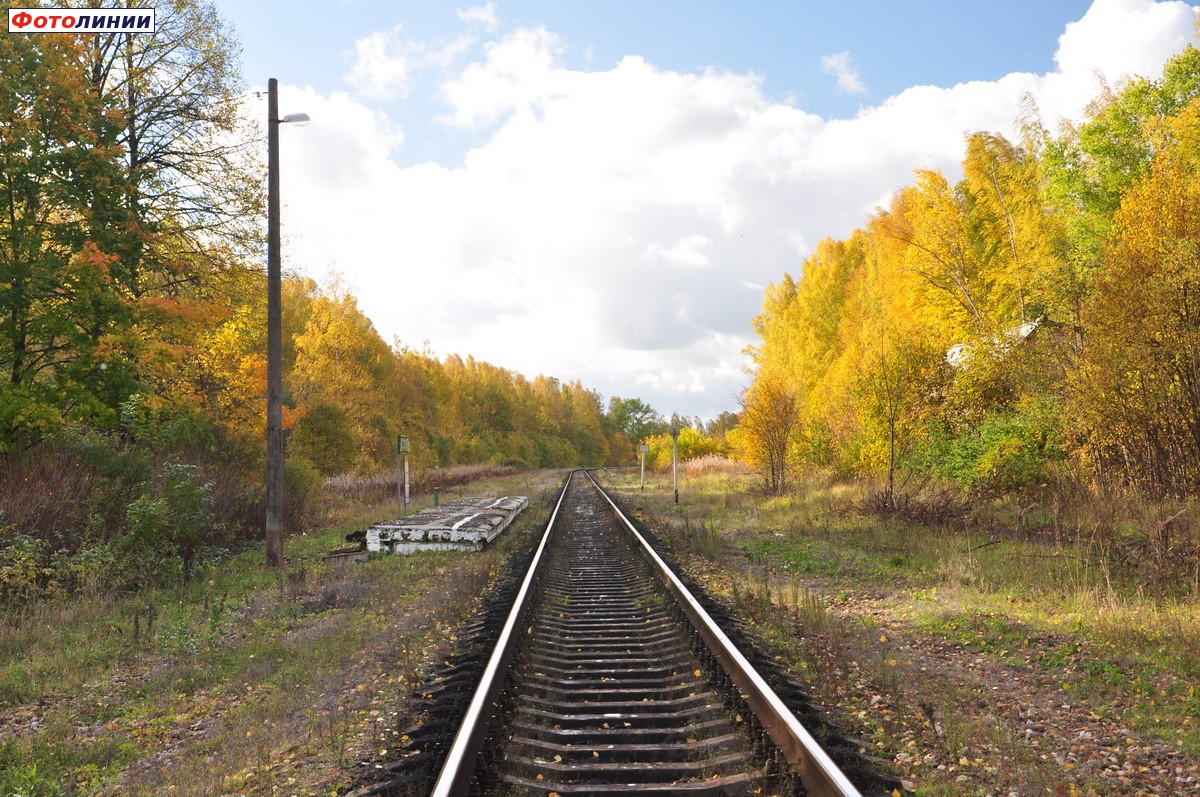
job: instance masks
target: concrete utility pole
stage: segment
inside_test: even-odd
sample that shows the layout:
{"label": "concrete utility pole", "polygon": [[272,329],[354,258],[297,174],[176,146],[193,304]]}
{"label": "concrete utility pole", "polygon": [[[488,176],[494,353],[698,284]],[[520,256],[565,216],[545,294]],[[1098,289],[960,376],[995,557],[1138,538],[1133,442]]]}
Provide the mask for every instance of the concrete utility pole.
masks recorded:
{"label": "concrete utility pole", "polygon": [[268,83],[268,243],[267,296],[267,436],[265,541],[267,566],[277,567],[283,564],[283,516],[282,506],[284,443],[282,425],[282,355],[280,222],[277,79],[271,78]]}
{"label": "concrete utility pole", "polygon": [[305,114],[290,114],[282,119],[278,118],[277,79],[271,78],[268,82],[268,215],[267,320],[267,433],[265,546],[267,566],[276,567],[283,565],[283,466],[285,454],[282,424],[282,358],[280,220],[278,126],[285,123],[306,123],[310,118]]}

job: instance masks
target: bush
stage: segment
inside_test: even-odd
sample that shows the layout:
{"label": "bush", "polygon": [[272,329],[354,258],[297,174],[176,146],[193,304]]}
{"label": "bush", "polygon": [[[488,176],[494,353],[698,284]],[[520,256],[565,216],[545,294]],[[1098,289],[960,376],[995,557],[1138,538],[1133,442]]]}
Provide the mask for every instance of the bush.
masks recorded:
{"label": "bush", "polygon": [[10,538],[4,546],[0,548],[0,598],[7,602],[21,603],[40,596],[48,584],[51,571],[46,565],[46,546],[44,541],[27,536],[18,534]]}
{"label": "bush", "polygon": [[215,547],[223,530],[214,520],[212,508],[211,483],[201,482],[196,466],[173,463],[167,465],[161,482],[151,491],[134,500],[126,510],[128,531],[118,541],[118,559],[122,580],[127,587],[140,589],[190,575],[193,567],[204,549]]}
{"label": "bush", "polygon": [[[140,590],[190,576],[195,566],[224,552],[232,542],[226,525],[217,521],[213,506],[212,483],[205,480],[198,466],[168,462],[158,480],[148,479],[138,483],[139,493],[116,511],[110,510],[105,514],[121,518],[117,528],[95,514],[83,532],[59,528],[55,534],[40,536],[11,528],[0,550],[0,600],[18,602],[48,595],[84,590],[92,593],[107,588]],[[104,476],[93,471],[95,491],[82,502],[84,509],[100,499],[126,495],[133,484],[108,482]],[[68,506],[63,516],[79,519],[82,508]]]}
{"label": "bush", "polygon": [[143,495],[127,506],[128,532],[117,541],[119,577],[124,587],[134,590],[140,590],[172,579],[183,572],[183,561],[168,540],[168,528],[170,524],[170,512],[168,504],[162,497]]}
{"label": "bush", "polygon": [[[0,585],[0,600],[25,600],[41,595],[82,590],[93,592],[106,588],[138,589],[191,574],[196,566],[227,554],[244,530],[262,528],[261,487],[248,477],[245,459],[236,447],[212,454],[213,429],[192,415],[154,421],[140,403],[131,399],[123,408],[126,431],[121,435],[65,428],[20,453],[0,453],[0,567],[5,567],[10,586]],[[310,497],[317,492],[310,486],[305,494]]]}
{"label": "bush", "polygon": [[955,437],[945,424],[936,421],[929,425],[925,439],[918,445],[908,464],[918,471],[947,479],[978,494],[993,494],[1021,492],[1045,482],[1051,471],[1064,457],[1055,408],[1044,402],[1035,402],[1012,411],[989,414],[978,426]]}
{"label": "bush", "polygon": [[349,471],[354,463],[357,451],[353,428],[348,415],[339,407],[326,403],[316,403],[297,422],[288,440],[289,449],[298,459],[311,464],[325,477]]}
{"label": "bush", "polygon": [[51,556],[49,565],[52,572],[52,582],[60,592],[78,592],[93,595],[108,587],[114,582],[116,574],[116,557],[111,544],[105,543],[86,547],[75,553],[60,549]]}
{"label": "bush", "polygon": [[288,457],[284,463],[284,488],[283,507],[285,529],[296,530],[306,529],[319,518],[320,497],[325,481],[316,467],[308,460],[298,457]]}

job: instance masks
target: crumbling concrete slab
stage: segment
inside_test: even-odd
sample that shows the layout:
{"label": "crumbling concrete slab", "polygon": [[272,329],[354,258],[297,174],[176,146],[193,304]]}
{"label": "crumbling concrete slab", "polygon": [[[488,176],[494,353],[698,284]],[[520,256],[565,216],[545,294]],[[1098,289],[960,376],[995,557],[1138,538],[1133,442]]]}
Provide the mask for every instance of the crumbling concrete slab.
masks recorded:
{"label": "crumbling concrete slab", "polygon": [[452,501],[439,507],[430,508],[412,516],[378,523],[366,529],[361,538],[367,552],[389,551],[396,553],[410,553],[422,550],[457,550],[478,551],[501,534],[529,503],[525,496],[507,496],[499,498],[465,498]]}

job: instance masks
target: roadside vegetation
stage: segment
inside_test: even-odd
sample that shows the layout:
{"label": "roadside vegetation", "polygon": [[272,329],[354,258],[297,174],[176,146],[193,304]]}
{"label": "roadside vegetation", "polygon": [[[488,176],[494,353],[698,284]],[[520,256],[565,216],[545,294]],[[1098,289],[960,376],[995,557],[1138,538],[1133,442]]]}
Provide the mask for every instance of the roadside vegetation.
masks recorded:
{"label": "roadside vegetation", "polygon": [[[675,550],[697,580],[732,603],[791,672],[814,689],[816,699],[919,794],[1048,794],[1183,793],[1200,787],[1200,608],[1193,585],[1161,581],[1158,571],[1102,535],[1056,534],[1050,515],[997,501],[978,502],[949,521],[920,523],[875,511],[880,483],[800,476],[783,496],[763,489],[761,475],[728,460],[723,470],[711,460],[705,468],[682,468],[680,506],[673,505],[670,473],[653,473],[643,493],[636,471],[608,472],[606,480],[621,490],[628,505]],[[1104,512],[1126,519],[1135,508],[1123,499],[1103,508],[1090,501],[1072,521],[1094,527]],[[1193,503],[1175,521],[1194,534],[1200,511]],[[1153,515],[1162,508],[1148,503],[1139,508]]]}
{"label": "roadside vegetation", "polygon": [[288,541],[288,567],[274,572],[262,567],[260,551],[231,556],[185,583],[148,589],[136,595],[100,590],[44,599],[5,611],[0,626],[0,794],[39,797],[66,794],[336,794],[354,768],[386,758],[402,741],[403,718],[413,716],[412,692],[452,639],[452,628],[477,609],[477,599],[510,551],[526,546],[544,522],[560,472],[527,472],[463,485],[470,494],[526,494],[532,505],[491,549],[482,554],[444,553],[379,557],[337,572],[323,559],[349,532],[388,515],[394,504],[345,505],[358,519]]}
{"label": "roadside vegetation", "polygon": [[922,794],[1190,793],[1196,791],[1200,740],[1200,358],[1197,159],[1200,155],[1200,50],[1190,46],[1166,63],[1162,74],[1102,88],[1081,125],[1057,127],[1027,107],[1019,142],[983,130],[967,136],[960,180],[924,169],[846,240],[823,240],[801,271],[769,287],[755,327],[754,372],[727,450],[751,469],[689,475],[681,508],[665,504],[661,474],[654,491],[629,493],[668,539],[694,551],[693,565],[704,582],[729,596],[789,663]]}
{"label": "roadside vegetation", "polygon": [[[237,67],[238,42],[209,0],[168,0],[157,11],[157,36],[73,34],[0,38],[0,154],[4,175],[0,187],[0,501],[0,607],[64,595],[181,587],[258,539],[264,524],[265,419],[264,134],[240,109],[246,87]],[[411,438],[410,467],[418,490],[439,486],[454,467],[551,468],[629,461],[654,412],[636,399],[603,398],[576,381],[521,374],[458,354],[440,358],[399,341],[385,342],[342,284],[286,275],[283,286],[283,331],[286,527],[299,532],[325,523],[323,481],[333,475],[381,484],[395,469],[397,436]]]}
{"label": "roadside vegetation", "polygon": [[877,492],[861,499],[881,515],[940,523],[967,514],[1048,534],[1055,541],[1103,551],[1112,569],[1137,569],[1147,580],[1144,591],[1165,596],[1194,590],[1200,570],[1200,539],[1193,506],[1200,492],[1200,325],[1195,298],[1200,290],[1200,182],[1200,51],[1191,45],[1167,62],[1162,73],[1103,88],[1082,124],[1061,127],[1027,107],[1019,142],[983,130],[967,135],[960,180],[924,169],[846,240],[821,242],[796,279],[787,274],[768,289],[755,327],[762,341],[752,350],[755,369],[737,428],[729,434],[735,454],[758,469],[768,490],[786,495],[793,475],[813,472],[873,480]]}

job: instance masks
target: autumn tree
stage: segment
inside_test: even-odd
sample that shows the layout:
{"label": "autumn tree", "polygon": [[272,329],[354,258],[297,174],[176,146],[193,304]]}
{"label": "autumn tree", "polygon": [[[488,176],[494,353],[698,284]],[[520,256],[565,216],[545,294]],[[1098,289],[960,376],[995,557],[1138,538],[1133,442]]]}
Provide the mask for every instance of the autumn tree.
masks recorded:
{"label": "autumn tree", "polygon": [[256,129],[239,115],[241,83],[236,66],[237,46],[226,24],[207,0],[172,0],[157,7],[154,36],[115,32],[80,34],[81,53],[73,73],[94,99],[92,127],[114,141],[104,174],[79,181],[90,188],[89,240],[109,259],[109,286],[128,311],[119,328],[103,337],[107,370],[122,368],[137,374],[137,392],[166,417],[202,417],[219,427],[227,426],[219,415],[207,411],[217,379],[208,368],[209,332],[240,312],[243,287],[260,273],[252,261],[260,246],[261,175],[253,156],[261,150]]}
{"label": "autumn tree", "polygon": [[862,398],[861,407],[869,419],[883,426],[885,433],[886,457],[886,485],[884,497],[887,507],[895,506],[895,478],[905,417],[912,407],[916,393],[914,387],[918,382],[916,357],[912,346],[887,334],[887,330],[878,330],[867,346],[861,365],[859,388]]}
{"label": "autumn tree", "polygon": [[721,442],[706,434],[699,428],[683,425],[674,428],[678,430],[678,436],[674,440],[669,432],[661,432],[650,435],[645,441],[648,446],[647,466],[663,471],[670,471],[676,446],[680,465],[694,459],[723,454],[725,449]]}
{"label": "autumn tree", "polygon": [[[305,325],[294,338],[295,363],[284,381],[298,420],[306,413],[322,405],[329,409],[307,423],[302,439],[308,437],[315,447],[317,440],[326,441],[312,450],[335,448],[345,443],[334,443],[349,433],[354,452],[354,471],[369,472],[383,468],[392,460],[394,443],[397,432],[395,408],[387,391],[395,364],[394,353],[384,342],[343,285],[335,281],[328,290],[312,295]],[[320,471],[328,471],[333,464],[314,462]]]}
{"label": "autumn tree", "polygon": [[1071,259],[1084,289],[1087,276],[1099,267],[1103,246],[1126,194],[1148,170],[1155,150],[1145,122],[1171,117],[1200,94],[1200,50],[1191,45],[1166,62],[1161,78],[1136,77],[1123,86],[1102,85],[1099,95],[1089,104],[1087,120],[1083,124],[1066,126],[1061,136],[1048,140],[1044,159],[1049,181],[1047,197],[1056,207],[1069,211],[1067,222],[1070,229]]}
{"label": "autumn tree", "polygon": [[170,413],[198,414],[208,375],[200,369],[206,331],[229,314],[227,277],[250,271],[243,258],[254,249],[259,178],[244,158],[252,136],[237,129],[238,84],[232,61],[237,48],[210,6],[189,0],[174,0],[158,7],[156,35],[148,36],[120,32],[49,36],[12,36],[5,39],[4,162],[7,219],[3,259],[5,364],[9,383],[1,412],[5,438],[35,437],[61,422],[73,420],[115,427],[119,404],[135,393]]}
{"label": "autumn tree", "polygon": [[1172,117],[1158,122],[1146,133],[1155,154],[1143,177],[1127,194],[1115,216],[1116,235],[1112,238],[1083,315],[1090,333],[1083,363],[1074,382],[1075,405],[1093,457],[1101,467],[1158,492],[1191,492],[1200,478],[1200,193],[1195,176],[1200,165],[1200,102],[1197,98]]}
{"label": "autumn tree", "polygon": [[797,398],[780,380],[772,378],[759,378],[743,394],[737,441],[749,463],[761,471],[767,488],[777,494],[784,492],[793,463],[790,453],[791,438],[799,413]]}
{"label": "autumn tree", "polygon": [[[1056,336],[1042,335],[1037,346],[1026,345],[1033,329],[1054,325],[1063,305],[1057,293],[1066,244],[1064,226],[1044,200],[1045,176],[1036,152],[1012,144],[1001,136],[981,133],[968,137],[963,180],[953,185],[939,172],[919,171],[914,184],[897,192],[890,204],[845,241],[823,240],[802,266],[802,278],[785,277],[768,288],[755,327],[762,341],[750,350],[755,362],[755,384],[780,383],[796,397],[799,408],[789,453],[800,463],[886,475],[888,501],[893,497],[897,470],[918,450],[931,453],[930,445],[916,446],[930,435],[942,442],[975,435],[981,424],[994,422],[993,428],[1026,429],[1010,416],[1029,410],[1041,424],[1053,402],[1041,401],[1041,395],[1060,387],[1067,357],[1053,349]],[[995,451],[972,447],[979,457],[994,458]],[[1008,450],[1012,441],[998,437],[995,446]],[[948,366],[953,351],[961,367]]]}
{"label": "autumn tree", "polygon": [[958,191],[963,198],[963,209],[986,286],[987,311],[1001,329],[1036,321],[1055,310],[1054,282],[1061,274],[1066,252],[1066,235],[1059,216],[1049,211],[1045,199],[1043,170],[1035,153],[1031,153],[996,134],[977,133],[969,136],[963,165],[964,177]]}
{"label": "autumn tree", "polygon": [[128,322],[127,306],[112,290],[112,273],[120,267],[114,256],[95,245],[92,234],[98,220],[95,204],[107,198],[99,187],[111,181],[116,147],[112,125],[94,125],[98,106],[78,78],[77,64],[83,50],[73,36],[11,36],[0,39],[0,75],[6,88],[0,102],[0,186],[4,208],[0,222],[0,356],[5,378],[0,394],[0,449],[32,442],[67,420],[114,422],[118,403],[135,389],[134,376],[123,362],[106,355],[106,347]]}
{"label": "autumn tree", "polygon": [[641,443],[656,427],[663,424],[662,418],[654,408],[639,398],[622,398],[614,396],[609,399],[605,420],[614,431],[620,431],[634,444]]}
{"label": "autumn tree", "polygon": [[252,157],[260,148],[256,132],[238,117],[241,85],[235,62],[238,48],[227,25],[207,0],[169,0],[156,6],[156,30],[153,36],[114,32],[83,36],[88,43],[84,65],[90,90],[102,101],[107,115],[119,121],[118,141],[123,175],[120,201],[107,209],[111,217],[105,250],[119,255],[121,267],[113,276],[136,299],[151,291],[170,294],[226,264],[217,256],[225,247],[245,256],[257,252],[262,205],[260,178]]}

